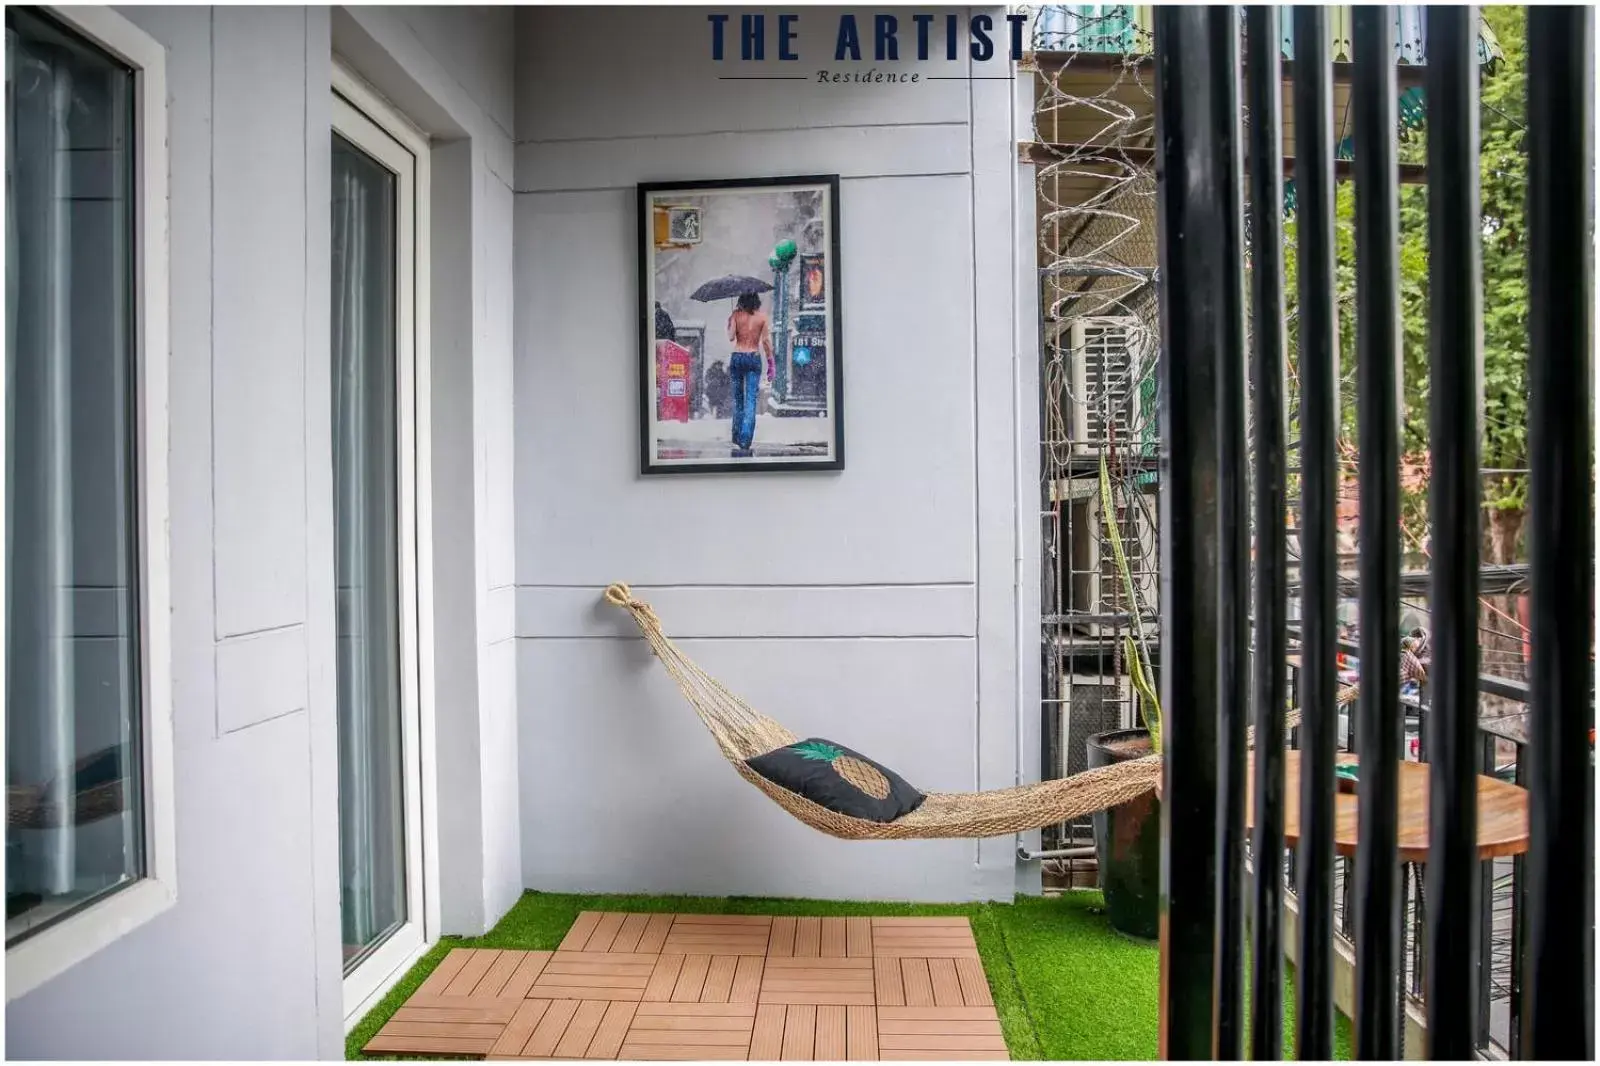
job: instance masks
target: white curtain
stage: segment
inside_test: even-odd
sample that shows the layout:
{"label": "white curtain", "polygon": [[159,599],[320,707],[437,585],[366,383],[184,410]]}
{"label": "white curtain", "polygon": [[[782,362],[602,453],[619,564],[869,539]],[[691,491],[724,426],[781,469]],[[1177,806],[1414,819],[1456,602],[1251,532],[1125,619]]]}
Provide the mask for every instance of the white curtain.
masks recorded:
{"label": "white curtain", "polygon": [[[25,787],[50,786],[49,804],[70,802],[76,753],[73,594],[72,390],[71,187],[73,159],[67,125],[74,98],[74,71],[47,51],[35,50],[8,30],[9,143],[7,153],[7,422],[8,608],[7,723],[8,783]],[[67,894],[74,888],[74,828],[70,826],[8,833],[8,893]]]}
{"label": "white curtain", "polygon": [[337,135],[333,151],[332,284],[333,437],[337,583],[341,854],[343,934],[348,959],[371,946],[404,919],[404,851],[399,668],[395,303],[394,177]]}

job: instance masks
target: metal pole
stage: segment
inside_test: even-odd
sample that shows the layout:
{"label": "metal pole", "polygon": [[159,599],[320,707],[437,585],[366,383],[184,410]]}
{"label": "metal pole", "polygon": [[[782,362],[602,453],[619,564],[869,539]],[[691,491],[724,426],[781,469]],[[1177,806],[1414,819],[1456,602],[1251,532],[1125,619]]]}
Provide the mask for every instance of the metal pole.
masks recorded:
{"label": "metal pole", "polygon": [[1163,7],[1154,10],[1158,189],[1157,194],[1161,321],[1160,402],[1161,702],[1174,712],[1164,720],[1161,843],[1160,1055],[1168,1059],[1206,1059],[1213,1054],[1213,980],[1216,955],[1218,611],[1218,369],[1222,351],[1238,339],[1239,259],[1227,260],[1226,249],[1238,250],[1239,158],[1237,91],[1237,25],[1234,8]]}
{"label": "metal pole", "polygon": [[1332,80],[1326,9],[1299,5],[1294,11],[1295,62],[1293,91],[1296,142],[1294,171],[1299,211],[1299,243],[1301,534],[1304,623],[1303,717],[1300,762],[1300,835],[1296,865],[1299,908],[1297,1050],[1300,1059],[1331,1060],[1333,1021],[1333,915],[1334,769],[1338,724],[1336,657],[1338,579],[1336,546],[1337,438],[1339,414],[1337,320],[1335,312],[1335,279]]}
{"label": "metal pole", "polygon": [[1433,560],[1430,775],[1426,1001],[1430,1056],[1458,1061],[1473,1056],[1476,1033],[1477,908],[1480,904],[1477,848],[1477,709],[1480,488],[1477,474],[1482,416],[1480,309],[1479,74],[1476,58],[1478,8],[1439,6],[1428,12],[1426,90],[1428,100],[1431,522]]}
{"label": "metal pole", "polygon": [[1363,1059],[1393,1061],[1399,1056],[1398,970],[1402,964],[1400,866],[1398,858],[1398,796],[1403,722],[1399,700],[1399,609],[1401,569],[1399,487],[1401,400],[1398,239],[1397,110],[1393,12],[1387,7],[1353,8],[1354,85],[1352,89],[1356,262],[1360,528],[1359,608],[1362,689],[1355,713],[1359,749],[1358,842],[1355,874],[1356,1012],[1357,1055]]}
{"label": "metal pole", "polygon": [[1526,969],[1525,1052],[1537,1059],[1594,1059],[1593,775],[1588,732],[1592,727],[1594,541],[1592,392],[1593,22],[1590,8],[1544,7],[1528,9],[1528,240],[1530,351],[1529,367],[1530,547],[1532,590],[1531,732],[1529,749],[1530,833]]}
{"label": "metal pole", "polygon": [[1278,7],[1254,6],[1247,8],[1246,73],[1251,166],[1250,177],[1255,449],[1254,523],[1256,534],[1254,589],[1255,651],[1252,692],[1255,738],[1254,834],[1251,845],[1253,862],[1251,1059],[1258,1061],[1279,1059],[1282,1049],[1282,946],[1281,939],[1283,824],[1284,820],[1283,759],[1286,694],[1286,428],[1282,205],[1282,147],[1281,31]]}
{"label": "metal pole", "polygon": [[1248,706],[1250,693],[1249,632],[1250,584],[1249,476],[1246,425],[1246,372],[1244,286],[1243,169],[1236,9],[1224,6],[1225,18],[1213,18],[1209,26],[1212,54],[1219,64],[1214,103],[1227,138],[1218,146],[1223,156],[1221,253],[1215,413],[1218,447],[1216,524],[1218,581],[1217,630],[1218,794],[1215,816],[1217,879],[1214,997],[1215,1039],[1213,1057],[1224,1061],[1243,1058],[1243,1030],[1245,913],[1244,870]]}

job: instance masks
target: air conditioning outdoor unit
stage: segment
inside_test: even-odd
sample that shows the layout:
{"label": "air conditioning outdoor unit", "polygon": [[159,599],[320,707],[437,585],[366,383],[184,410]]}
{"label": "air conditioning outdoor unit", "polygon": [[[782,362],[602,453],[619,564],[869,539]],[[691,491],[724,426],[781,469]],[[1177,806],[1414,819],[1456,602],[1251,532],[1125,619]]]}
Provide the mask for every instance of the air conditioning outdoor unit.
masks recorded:
{"label": "air conditioning outdoor unit", "polygon": [[1155,516],[1156,502],[1152,494],[1140,494],[1131,498],[1123,485],[1115,487],[1112,495],[1115,517],[1134,590],[1135,603],[1130,603],[1116,560],[1112,542],[1106,528],[1097,481],[1094,493],[1071,501],[1071,613],[1094,617],[1084,621],[1083,631],[1092,635],[1110,635],[1131,630],[1129,619],[1108,620],[1110,616],[1127,616],[1136,609],[1144,613],[1154,613],[1159,593],[1157,574],[1159,562]]}
{"label": "air conditioning outdoor unit", "polygon": [[[1058,715],[1051,731],[1055,735],[1049,738],[1054,765],[1048,768],[1051,777],[1068,777],[1088,770],[1087,739],[1098,734],[1133,727],[1138,714],[1129,677],[1094,674],[1069,674],[1058,678]],[[1090,823],[1089,816],[1064,824],[1086,829]]]}
{"label": "air conditioning outdoor unit", "polygon": [[1144,378],[1153,372],[1153,335],[1135,316],[1081,317],[1070,322],[1071,414],[1068,431],[1075,455],[1098,455],[1111,446],[1121,449],[1140,445],[1146,417],[1155,417],[1155,412],[1141,410],[1141,387]]}

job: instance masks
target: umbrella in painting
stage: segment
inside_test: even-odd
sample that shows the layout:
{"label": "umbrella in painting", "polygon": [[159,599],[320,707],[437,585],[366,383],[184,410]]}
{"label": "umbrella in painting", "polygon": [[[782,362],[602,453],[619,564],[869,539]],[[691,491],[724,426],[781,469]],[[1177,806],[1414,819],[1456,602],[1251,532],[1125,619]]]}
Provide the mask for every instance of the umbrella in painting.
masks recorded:
{"label": "umbrella in painting", "polygon": [[701,302],[709,302],[736,297],[748,293],[760,293],[772,291],[773,287],[770,283],[751,276],[735,275],[727,275],[704,283],[691,294],[691,299]]}

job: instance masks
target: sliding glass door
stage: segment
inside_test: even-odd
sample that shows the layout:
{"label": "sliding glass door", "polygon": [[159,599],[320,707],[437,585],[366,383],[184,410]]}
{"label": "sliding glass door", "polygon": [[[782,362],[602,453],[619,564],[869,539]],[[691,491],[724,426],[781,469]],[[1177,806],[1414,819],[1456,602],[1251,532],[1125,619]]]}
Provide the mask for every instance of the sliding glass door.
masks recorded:
{"label": "sliding glass door", "polygon": [[417,610],[416,493],[416,156],[361,109],[335,94],[331,184],[331,331],[340,829],[341,924],[348,1003],[360,1001],[423,943]]}

